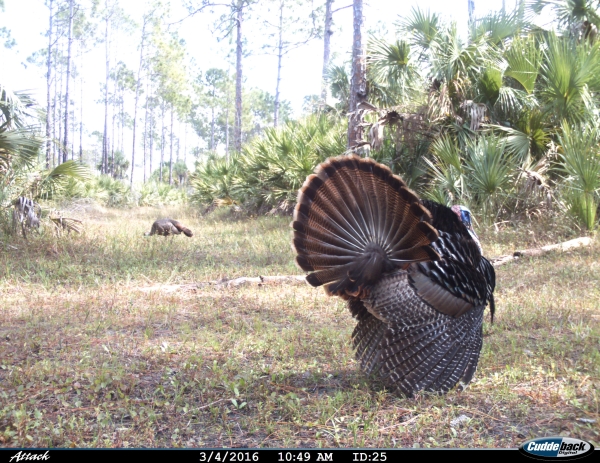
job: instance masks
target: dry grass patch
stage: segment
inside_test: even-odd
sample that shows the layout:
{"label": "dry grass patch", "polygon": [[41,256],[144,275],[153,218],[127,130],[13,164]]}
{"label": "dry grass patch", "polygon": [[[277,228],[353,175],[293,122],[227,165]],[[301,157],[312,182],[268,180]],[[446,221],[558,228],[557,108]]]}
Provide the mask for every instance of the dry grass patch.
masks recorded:
{"label": "dry grass patch", "polygon": [[[465,392],[403,400],[359,372],[348,342],[354,323],[341,302],[303,284],[278,284],[232,288],[209,286],[177,292],[139,290],[159,284],[191,284],[225,277],[296,274],[289,245],[289,218],[266,217],[245,219],[215,214],[200,218],[188,211],[143,209],[131,211],[95,210],[87,215],[85,235],[57,239],[48,234],[0,248],[0,446],[195,447],[334,447],[338,446],[395,447],[515,447],[530,437],[566,435],[599,443],[600,335],[600,246],[511,263],[498,269],[497,322],[484,325],[484,348],[475,381]],[[491,256],[532,245],[529,229],[482,232]],[[154,219],[165,216],[179,219],[194,231],[195,237],[143,237]],[[535,241],[541,245],[555,238],[538,234]]]}

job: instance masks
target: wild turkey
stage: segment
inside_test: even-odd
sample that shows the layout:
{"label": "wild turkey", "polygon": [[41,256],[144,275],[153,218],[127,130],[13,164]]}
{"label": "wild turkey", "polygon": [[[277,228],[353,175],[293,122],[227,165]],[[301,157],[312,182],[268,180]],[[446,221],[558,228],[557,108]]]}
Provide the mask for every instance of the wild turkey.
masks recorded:
{"label": "wild turkey", "polygon": [[304,271],[315,271],[306,277],[311,286],[325,285],[326,293],[346,298],[349,309],[358,322],[352,335],[356,356],[365,374],[377,373],[388,387],[409,396],[421,390],[446,393],[460,381],[463,387],[470,382],[476,370],[482,344],[483,311],[489,302],[493,321],[495,276],[493,266],[483,257],[479,241],[471,226],[470,212],[462,206],[447,207],[431,201],[421,200],[386,166],[352,155],[332,158],[323,163],[308,177],[299,193],[292,224],[296,262]]}
{"label": "wild turkey", "polygon": [[23,236],[27,240],[26,229],[40,228],[41,209],[40,205],[32,200],[25,197],[19,197],[12,203],[13,207],[13,227],[16,232],[17,224],[20,224]]}
{"label": "wild turkey", "polygon": [[171,219],[167,218],[162,218],[164,219],[159,219],[154,222],[149,233],[146,233],[146,236],[159,235],[163,236],[178,235],[183,232],[186,236],[190,237],[194,236],[193,235],[192,231],[184,226],[176,220]]}

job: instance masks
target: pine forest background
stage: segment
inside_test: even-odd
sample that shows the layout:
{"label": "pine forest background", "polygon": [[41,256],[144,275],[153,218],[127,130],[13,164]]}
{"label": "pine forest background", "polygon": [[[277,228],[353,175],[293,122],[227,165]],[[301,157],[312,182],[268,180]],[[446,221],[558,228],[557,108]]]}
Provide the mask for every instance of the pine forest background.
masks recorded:
{"label": "pine forest background", "polygon": [[[386,24],[368,21],[362,0],[345,5],[338,1],[278,0],[267,1],[235,0],[225,4],[196,0],[172,4],[159,0],[136,3],[135,17],[116,0],[48,0],[34,12],[47,18],[44,48],[22,58],[22,72],[44,76],[45,97],[7,86],[1,79],[12,71],[4,66],[0,79],[0,199],[4,223],[9,220],[9,207],[21,195],[40,201],[95,201],[108,206],[156,205],[189,202],[207,207],[230,206],[252,213],[290,212],[298,189],[319,162],[352,150],[387,164],[421,195],[443,203],[467,204],[484,223],[497,223],[566,214],[572,230],[592,230],[597,226],[600,195],[600,82],[599,1],[504,1],[500,10],[477,17],[473,1],[464,2],[470,18],[465,28],[432,10],[412,7]],[[302,109],[283,98],[281,88],[296,51],[316,42],[322,51],[306,69],[320,69],[321,93],[303,95]],[[276,66],[260,69],[260,79],[273,81],[271,92],[248,85],[244,69],[267,55]],[[214,20],[199,44],[183,40],[178,30],[202,18]],[[206,67],[190,55],[190,47],[225,51],[220,57],[221,66]],[[0,27],[5,55],[17,46],[10,23]],[[343,28],[353,33],[345,48],[334,40]],[[338,27],[340,14],[354,22]],[[87,55],[97,57],[90,71]],[[87,107],[91,94],[96,104]]]}

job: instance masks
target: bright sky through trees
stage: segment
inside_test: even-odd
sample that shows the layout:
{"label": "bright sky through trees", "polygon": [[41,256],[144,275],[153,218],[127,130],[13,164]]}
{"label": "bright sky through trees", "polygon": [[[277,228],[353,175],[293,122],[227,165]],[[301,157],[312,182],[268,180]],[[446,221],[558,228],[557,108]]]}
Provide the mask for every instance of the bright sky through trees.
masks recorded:
{"label": "bright sky through trees", "polygon": [[[44,0],[6,0],[4,12],[0,12],[0,26],[10,30],[17,44],[10,49],[0,45],[0,80],[10,89],[30,91],[42,107],[46,107],[46,68],[38,57],[38,65],[28,62],[28,57],[47,48],[48,8]],[[222,18],[225,8],[208,8],[190,17],[186,4],[202,5],[200,1],[166,1],[162,3],[170,6],[170,17],[163,19],[163,26],[169,33],[174,32],[184,41],[185,56],[184,63],[189,82],[212,68],[222,69],[233,76],[235,72],[235,30],[228,33]],[[103,26],[99,16],[95,21],[97,31],[86,45],[86,52],[74,56],[76,73],[83,69],[81,76],[74,77],[73,99],[77,112],[82,104],[84,146],[93,143],[92,133],[102,132],[104,117],[105,48],[103,44]],[[277,56],[268,52],[267,41],[274,40],[264,23],[269,5],[274,8],[275,3],[261,0],[248,8],[244,18],[244,48],[243,69],[244,91],[254,88],[275,96],[277,73]],[[282,63],[280,97],[296,118],[302,115],[305,96],[320,95],[323,48],[322,38],[316,37],[304,45],[293,49],[286,54]],[[454,1],[429,0],[390,2],[372,0],[365,3],[366,31],[382,39],[394,40],[396,29],[395,23],[415,6],[437,12],[447,21],[456,21],[459,30],[466,37],[468,17],[468,0]],[[111,67],[122,61],[128,70],[137,70],[139,66],[142,16],[147,11],[150,0],[124,0],[116,2],[130,20],[120,25],[111,40]],[[350,0],[336,0],[334,4],[334,33],[331,40],[331,64],[341,65],[350,61],[352,46],[352,9]],[[475,12],[478,17],[494,10],[500,10],[504,2],[508,12],[514,8],[516,0],[494,0],[485,2],[475,0]],[[178,143],[185,146],[186,153],[202,143],[192,129],[183,131],[178,123]],[[298,3],[308,17],[313,9],[323,7],[324,1],[309,0]],[[134,95],[130,92],[125,95],[122,111],[131,116],[134,112]],[[121,145],[126,153],[131,150],[131,130],[121,130]],[[317,11],[315,23],[321,29],[325,11]],[[91,1],[75,1],[76,5],[90,9]],[[140,91],[145,93],[148,89],[142,84]],[[233,124],[233,113],[228,123]],[[140,104],[145,102],[143,94]]]}
{"label": "bright sky through trees", "polygon": [[[10,28],[17,44],[12,50],[0,48],[0,71],[4,83],[12,89],[33,89],[41,101],[44,95],[44,69],[29,65],[27,69],[21,64],[31,53],[44,48],[47,44],[44,34],[47,28],[47,8],[42,0],[6,0],[4,13],[0,13],[0,26]],[[296,113],[301,112],[304,95],[320,94],[320,67],[322,63],[322,41],[314,40],[307,45],[291,52],[285,62],[282,79],[282,98],[291,102]],[[217,38],[223,35],[213,31],[220,12],[214,14],[201,13],[173,25],[187,44],[187,51],[199,69],[205,70],[211,67],[227,68],[226,54],[231,46],[228,42],[229,37],[218,43]],[[467,28],[467,0],[459,1],[428,0],[393,2],[371,0],[366,6],[367,30],[372,31],[387,31],[391,37],[395,29],[394,23],[403,12],[409,12],[413,5],[441,13],[445,18],[456,20],[461,28]],[[245,61],[245,77],[247,86],[261,88],[274,94],[276,74],[276,56],[263,54],[260,49],[264,31],[259,28],[259,11],[255,11],[250,17],[247,38],[251,47],[250,55]],[[341,62],[349,59],[352,25],[352,8],[347,8],[336,13],[334,17],[334,34],[332,38],[333,62]],[[98,99],[96,80],[101,81],[103,61],[101,57],[102,47],[98,46],[87,57],[85,78],[88,85],[88,99],[93,101]],[[132,67],[136,61],[139,34],[135,33],[124,43],[119,43],[119,52],[124,60]],[[121,6],[139,24],[144,8],[145,0],[121,1]],[[480,1],[475,2],[476,14],[482,15],[491,10],[499,10],[502,5],[502,0]],[[172,21],[176,22],[187,15],[183,2],[173,0],[171,4],[173,10]],[[351,4],[350,0],[336,0],[335,8]],[[507,0],[507,8],[514,7],[514,0]]]}

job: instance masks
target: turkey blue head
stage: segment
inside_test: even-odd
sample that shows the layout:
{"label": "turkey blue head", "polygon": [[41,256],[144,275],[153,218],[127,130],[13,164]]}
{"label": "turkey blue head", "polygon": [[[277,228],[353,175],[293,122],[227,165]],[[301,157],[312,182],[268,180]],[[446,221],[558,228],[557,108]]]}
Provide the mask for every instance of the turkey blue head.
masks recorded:
{"label": "turkey blue head", "polygon": [[482,248],[479,240],[477,235],[474,230],[472,224],[472,216],[471,212],[467,207],[460,205],[455,205],[450,208],[459,218],[466,227],[470,235],[477,245],[482,253]]}

